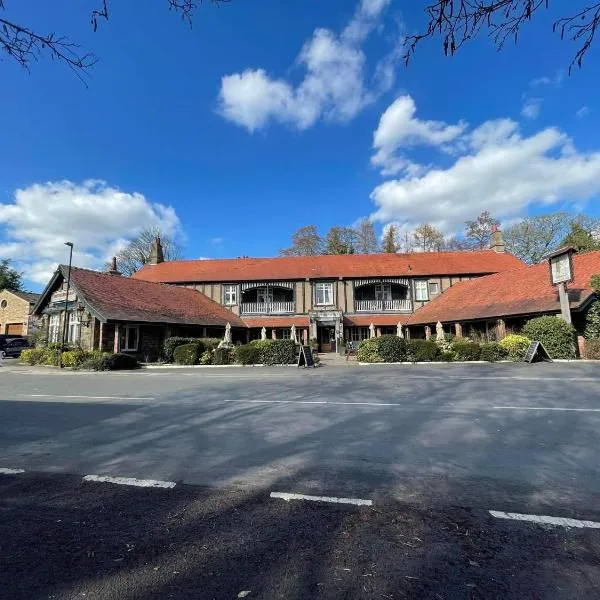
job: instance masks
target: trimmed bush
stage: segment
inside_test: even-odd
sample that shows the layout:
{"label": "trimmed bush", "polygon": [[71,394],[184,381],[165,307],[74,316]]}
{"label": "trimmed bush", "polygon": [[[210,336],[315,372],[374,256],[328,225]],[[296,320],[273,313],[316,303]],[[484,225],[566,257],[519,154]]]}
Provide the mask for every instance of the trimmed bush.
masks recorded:
{"label": "trimmed bush", "polygon": [[454,352],[443,351],[437,358],[436,360],[440,362],[452,362],[455,360],[455,356]]}
{"label": "trimmed bush", "polygon": [[586,317],[586,325],[584,335],[586,339],[596,339],[600,338],[600,300],[595,300],[587,312]]}
{"label": "trimmed bush", "polygon": [[213,354],[210,350],[205,350],[202,354],[199,361],[201,365],[209,365],[213,364]]}
{"label": "trimmed bush", "polygon": [[169,337],[164,340],[163,345],[162,351],[163,357],[166,362],[174,362],[174,352],[176,348],[183,345],[192,344],[197,344],[201,343],[200,338],[182,337],[172,336],[174,337]]}
{"label": "trimmed bush", "polygon": [[552,359],[576,359],[575,338],[576,332],[572,325],[560,318],[555,316],[543,316],[528,321],[523,328],[523,334],[527,336],[530,340],[540,341]]}
{"label": "trimmed bush", "polygon": [[215,349],[212,354],[213,358],[213,365],[229,365],[233,363],[234,349],[232,348],[223,347]]}
{"label": "trimmed bush", "polygon": [[80,349],[64,351],[61,355],[61,362],[64,367],[76,368],[80,366],[81,362],[82,364],[86,358],[86,354]]}
{"label": "trimmed bush", "polygon": [[81,363],[78,367],[79,369],[83,370],[102,371],[103,369],[104,360],[113,355],[107,352],[102,352],[98,350],[94,350],[86,355],[85,359]]}
{"label": "trimmed bush", "polygon": [[237,364],[246,365],[259,364],[261,355],[261,351],[257,346],[250,344],[242,345],[235,348],[235,361]]}
{"label": "trimmed bush", "polygon": [[272,340],[270,345],[267,346],[263,349],[262,358],[264,365],[287,364],[292,364],[296,362],[296,343],[292,340]]}
{"label": "trimmed bush", "polygon": [[530,338],[523,335],[511,334],[502,339],[499,343],[502,348],[507,352],[507,359],[514,361],[519,361],[523,359],[531,342]]}
{"label": "trimmed bush", "polygon": [[175,363],[181,365],[193,365],[197,364],[203,351],[203,346],[198,343],[191,343],[182,345],[176,347],[173,353],[173,358]]}
{"label": "trimmed bush", "polygon": [[44,354],[44,348],[33,348],[29,349],[24,349],[21,353],[20,358],[20,362],[26,364],[35,365],[40,363]]}
{"label": "trimmed bush", "polygon": [[219,338],[200,338],[197,342],[202,344],[205,350],[216,350],[223,339]]}
{"label": "trimmed bush", "polygon": [[139,368],[139,364],[136,358],[130,355],[122,353],[118,353],[116,354],[112,354],[102,359],[101,366],[101,370],[111,371],[116,370],[131,370]]}
{"label": "trimmed bush", "polygon": [[456,357],[456,361],[475,361],[480,360],[481,354],[481,347],[479,344],[465,340],[458,340],[453,342],[452,349]]}
{"label": "trimmed bush", "polygon": [[409,360],[413,362],[426,362],[435,361],[440,354],[440,349],[434,341],[430,340],[422,340],[416,339],[414,340],[408,340],[407,345],[407,355]]}
{"label": "trimmed bush", "polygon": [[392,334],[387,334],[375,339],[379,341],[378,348],[378,352],[381,358],[385,362],[402,362],[406,360],[407,354],[407,345],[406,340]]}
{"label": "trimmed bush", "polygon": [[51,366],[58,366],[59,348],[61,347],[58,345],[53,345],[44,348],[39,364]]}
{"label": "trimmed bush", "polygon": [[361,341],[357,353],[357,358],[358,362],[373,363],[379,363],[384,361],[379,352],[379,342],[378,338],[369,338]]}
{"label": "trimmed bush", "polygon": [[491,342],[489,343],[482,344],[481,349],[481,354],[480,359],[485,361],[492,362],[496,362],[502,360],[506,358],[508,354],[506,350],[497,342]]}
{"label": "trimmed bush", "polygon": [[589,339],[585,341],[585,348],[584,355],[586,359],[600,360],[600,339]]}

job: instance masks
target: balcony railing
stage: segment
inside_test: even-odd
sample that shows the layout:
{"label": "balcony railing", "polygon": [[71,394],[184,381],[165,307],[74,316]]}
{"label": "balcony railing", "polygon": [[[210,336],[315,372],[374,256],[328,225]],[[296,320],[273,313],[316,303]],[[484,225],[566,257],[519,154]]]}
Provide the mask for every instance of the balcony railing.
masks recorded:
{"label": "balcony railing", "polygon": [[382,312],[386,311],[395,312],[412,312],[413,309],[411,300],[407,299],[400,300],[355,300],[355,310],[358,312]]}
{"label": "balcony railing", "polygon": [[295,301],[289,301],[287,302],[250,303],[241,303],[241,313],[246,315],[253,314],[291,314],[295,313]]}

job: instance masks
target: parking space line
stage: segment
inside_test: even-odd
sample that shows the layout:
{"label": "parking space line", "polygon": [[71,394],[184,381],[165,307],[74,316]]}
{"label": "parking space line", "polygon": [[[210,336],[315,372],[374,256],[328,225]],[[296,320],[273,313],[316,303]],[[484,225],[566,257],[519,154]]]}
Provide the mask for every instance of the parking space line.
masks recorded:
{"label": "parking space line", "polygon": [[138,397],[116,396],[98,396],[76,395],[67,395],[45,394],[21,394],[22,397],[37,398],[79,399],[104,400],[155,400],[155,397]]}
{"label": "parking space line", "polygon": [[501,519],[507,519],[535,523],[533,524],[548,525],[553,525],[565,527],[582,528],[589,528],[600,529],[600,522],[589,521],[558,517],[513,513],[508,513],[500,511],[496,511],[490,510],[489,512],[493,517]]}
{"label": "parking space line", "polygon": [[93,475],[87,475],[83,477],[83,481],[90,482],[110,483],[122,485],[141,487],[166,488],[173,488],[177,485],[175,482],[155,480],[147,480],[123,477],[116,477]]}
{"label": "parking space line", "polygon": [[512,410],[535,411],[553,411],[576,412],[600,412],[600,408],[585,408],[563,407],[530,407],[508,406],[494,406],[493,409],[496,410]]}
{"label": "parking space line", "polygon": [[348,504],[360,506],[372,506],[373,504],[372,500],[368,500],[349,498],[344,498],[320,496],[316,496],[291,493],[275,492],[271,492],[270,496],[271,498],[282,499],[288,502],[291,500],[301,500],[342,504]]}
{"label": "parking space line", "polygon": [[22,469],[1,468],[0,469],[0,474],[9,475],[17,474],[21,474],[25,472],[25,471],[26,470]]}
{"label": "parking space line", "polygon": [[308,404],[315,405],[313,404],[322,405],[344,405],[383,406],[405,406],[404,404],[394,403],[363,402],[348,402],[326,401],[291,400],[240,400],[224,399],[223,402],[237,403],[280,404]]}

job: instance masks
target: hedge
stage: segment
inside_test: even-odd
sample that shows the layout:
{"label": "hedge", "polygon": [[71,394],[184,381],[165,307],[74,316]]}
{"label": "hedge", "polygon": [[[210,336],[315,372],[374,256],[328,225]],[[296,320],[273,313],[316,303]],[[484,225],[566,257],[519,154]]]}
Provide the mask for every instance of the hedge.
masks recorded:
{"label": "hedge", "polygon": [[407,354],[407,345],[406,340],[390,333],[374,339],[378,339],[378,352],[381,358],[385,362],[402,362],[406,360]]}
{"label": "hedge", "polygon": [[61,355],[61,362],[63,367],[67,367],[76,368],[80,366],[84,362],[86,358],[86,354],[83,350],[79,349],[64,351]]}
{"label": "hedge", "polygon": [[453,341],[452,347],[456,360],[461,361],[475,361],[480,360],[481,354],[481,347],[479,344],[465,340]]}
{"label": "hedge", "polygon": [[523,328],[523,334],[527,336],[530,340],[540,341],[552,359],[576,359],[575,338],[576,332],[572,325],[560,318],[555,316],[542,316],[528,321]]}
{"label": "hedge", "polygon": [[502,339],[499,343],[502,348],[506,351],[508,360],[519,361],[523,359],[531,342],[530,338],[523,335],[511,334]]}
{"label": "hedge", "polygon": [[228,347],[216,348],[212,354],[213,360],[213,364],[218,365],[230,365],[233,361],[234,349]]}
{"label": "hedge", "polygon": [[272,340],[270,344],[265,347],[262,352],[262,360],[265,365],[286,364],[292,364],[296,362],[296,343],[292,340],[283,340]]}
{"label": "hedge", "polygon": [[428,362],[437,360],[441,352],[437,344],[431,340],[424,340],[416,339],[407,341],[407,355],[409,360],[413,362]]}
{"label": "hedge", "polygon": [[261,350],[255,345],[249,344],[245,344],[247,345],[242,345],[235,348],[235,361],[237,364],[246,365],[258,364],[260,362],[261,354]]}
{"label": "hedge", "polygon": [[596,339],[600,338],[600,300],[595,300],[592,304],[586,315],[586,325],[584,335],[586,339]]}
{"label": "hedge", "polygon": [[491,362],[496,362],[502,360],[506,358],[508,354],[506,350],[497,342],[491,342],[489,343],[485,343],[481,345],[481,354],[480,359],[484,361]]}
{"label": "hedge", "polygon": [[173,336],[165,339],[163,343],[163,347],[162,351],[164,360],[167,362],[174,362],[174,352],[176,348],[183,345],[192,344],[202,344],[200,338],[185,337],[181,337]]}
{"label": "hedge", "polygon": [[597,360],[600,359],[600,339],[589,339],[585,341],[585,358]]}
{"label": "hedge", "polygon": [[40,363],[44,354],[44,348],[33,348],[29,349],[24,349],[21,353],[20,358],[20,362],[31,365],[35,365]]}
{"label": "hedge", "polygon": [[191,343],[189,344],[184,344],[176,347],[173,353],[173,358],[175,363],[181,365],[194,365],[198,363],[199,359],[203,352],[203,345],[198,343]]}
{"label": "hedge", "polygon": [[105,371],[120,370],[131,370],[141,368],[136,358],[130,355],[123,353],[118,353],[107,356],[101,360],[101,370]]}
{"label": "hedge", "polygon": [[378,338],[368,338],[361,341],[357,353],[357,359],[359,362],[372,363],[379,363],[384,361],[379,352],[379,342]]}

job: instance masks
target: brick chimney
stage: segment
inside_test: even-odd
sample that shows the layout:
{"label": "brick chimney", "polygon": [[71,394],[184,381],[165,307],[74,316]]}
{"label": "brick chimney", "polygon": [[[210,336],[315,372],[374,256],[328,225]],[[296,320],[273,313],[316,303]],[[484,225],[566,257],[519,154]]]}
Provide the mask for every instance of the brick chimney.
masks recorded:
{"label": "brick chimney", "polygon": [[151,264],[155,265],[164,262],[164,257],[163,250],[159,236],[157,236],[153,244],[150,256],[147,264]]}
{"label": "brick chimney", "polygon": [[501,253],[505,253],[505,244],[504,239],[502,233],[495,224],[492,227],[491,240],[491,244],[490,249],[496,252]]}
{"label": "brick chimney", "polygon": [[111,265],[109,270],[108,271],[109,275],[120,276],[123,274],[118,270],[117,266],[117,262],[116,257],[113,257],[111,261]]}

